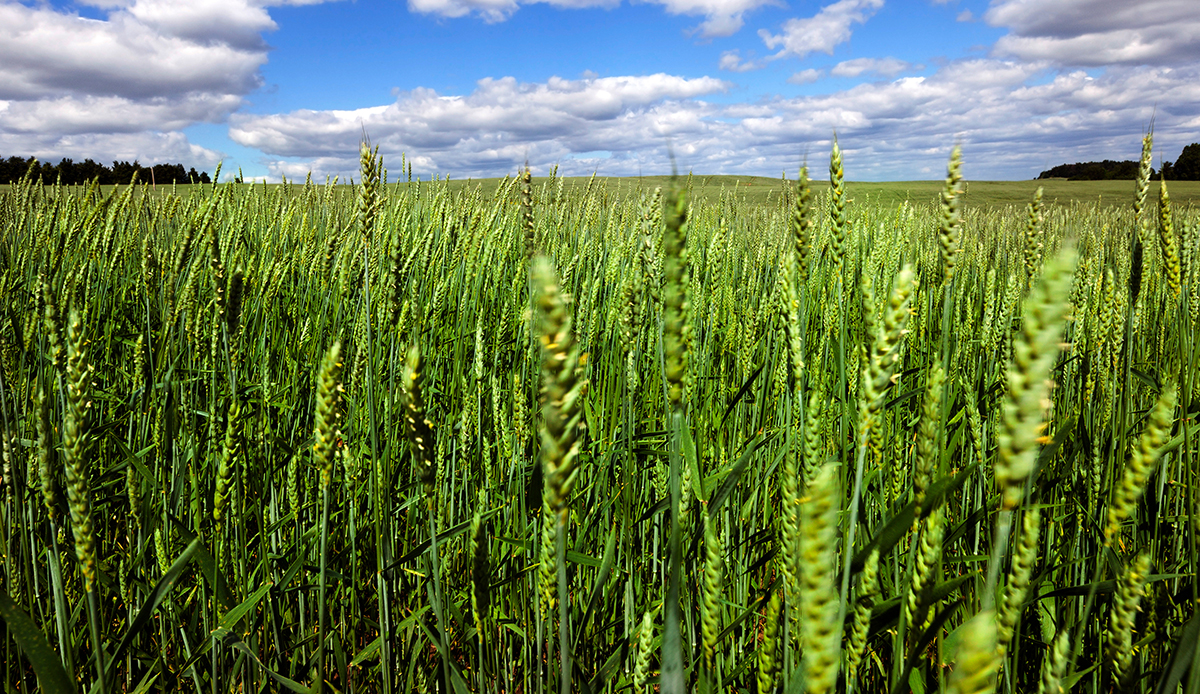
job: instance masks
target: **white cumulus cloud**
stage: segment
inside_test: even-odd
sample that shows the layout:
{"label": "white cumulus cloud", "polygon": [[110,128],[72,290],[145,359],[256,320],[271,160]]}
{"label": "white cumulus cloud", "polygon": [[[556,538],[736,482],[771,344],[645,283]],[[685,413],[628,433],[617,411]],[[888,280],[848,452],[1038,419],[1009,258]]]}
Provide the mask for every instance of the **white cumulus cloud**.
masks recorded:
{"label": "white cumulus cloud", "polygon": [[268,48],[261,35],[277,28],[266,8],[272,5],[305,4],[312,0],[93,0],[87,3],[106,11],[106,19],[96,20],[43,3],[27,4],[0,0],[0,146],[3,152],[44,158],[118,155],[152,162],[184,157],[184,163],[211,164],[220,154],[187,144],[185,136],[175,131],[200,122],[220,122],[242,105],[244,96],[263,84],[259,71],[266,61]]}
{"label": "white cumulus cloud", "polygon": [[697,28],[700,35],[706,37],[729,36],[741,29],[744,24],[744,14],[764,6],[783,6],[782,0],[650,0],[662,5],[672,15],[704,16],[705,20]]}
{"label": "white cumulus cloud", "polygon": [[[12,133],[0,129],[0,152],[8,156],[35,156],[44,161],[57,162],[59,158],[68,157],[78,162],[86,158],[105,164],[115,161],[139,161],[143,164],[164,163],[179,163],[202,170],[211,170],[222,157],[221,153],[192,143],[181,133],[177,132],[82,133],[76,134]],[[3,107],[0,105],[0,119],[3,119]],[[42,152],[53,152],[53,156]]]}
{"label": "white cumulus cloud", "polygon": [[817,69],[809,68],[794,73],[787,79],[787,83],[799,85],[812,83],[817,81],[823,76],[823,72]]}
{"label": "white cumulus cloud", "polygon": [[713,107],[698,98],[726,91],[731,85],[711,77],[689,79],[663,74],[568,80],[554,77],[544,83],[521,83],[510,77],[480,80],[472,93],[464,96],[442,95],[426,88],[403,93],[390,105],[343,111],[302,111],[266,116],[234,114],[229,136],[237,143],[259,149],[275,157],[305,157],[322,173],[353,172],[355,146],[364,129],[381,148],[394,154],[405,151],[434,171],[480,176],[510,170],[527,158],[535,162],[561,160],[573,154],[603,151],[612,152],[611,161],[633,158],[670,140],[681,142],[681,154],[689,148],[687,133],[696,133]]}
{"label": "white cumulus cloud", "polygon": [[735,72],[747,72],[759,69],[766,66],[764,62],[750,59],[743,59],[738,49],[723,51],[718,62],[718,66],[720,70]]}
{"label": "white cumulus cloud", "polygon": [[842,77],[857,77],[865,73],[878,75],[884,77],[892,77],[914,68],[910,63],[893,57],[883,58],[859,58],[840,62],[830,70],[830,75]]}
{"label": "white cumulus cloud", "polygon": [[1200,60],[1200,4],[1194,0],[1142,0],[1135,2],[1112,0],[996,0],[984,16],[989,25],[1010,28],[1010,33],[1000,39],[994,47],[995,54],[1030,60],[1043,60],[1066,66],[1149,65],[1180,65]]}
{"label": "white cumulus cloud", "polygon": [[792,56],[802,58],[814,52],[832,53],[836,46],[851,39],[851,25],[865,22],[884,4],[884,0],[840,0],[824,7],[815,15],[807,18],[793,18],[784,23],[781,34],[773,34],[765,29],[759,30],[759,34],[769,49],[781,48],[775,57]]}

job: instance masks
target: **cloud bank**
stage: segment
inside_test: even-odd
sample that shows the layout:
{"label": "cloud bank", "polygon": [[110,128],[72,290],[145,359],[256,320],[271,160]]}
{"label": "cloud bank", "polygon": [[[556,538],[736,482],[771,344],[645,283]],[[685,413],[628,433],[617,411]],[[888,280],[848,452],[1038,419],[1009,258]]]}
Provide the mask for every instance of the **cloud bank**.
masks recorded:
{"label": "cloud bank", "polygon": [[999,40],[994,48],[994,54],[1029,60],[1043,60],[1066,66],[1149,65],[1175,65],[1200,59],[1200,6],[1193,0],[1141,0],[1137,2],[1120,2],[1116,0],[1001,0],[993,4],[984,17],[989,24],[1010,28],[1010,33]]}
{"label": "cloud bank", "polygon": [[214,164],[221,154],[192,144],[177,130],[200,122],[221,123],[242,105],[246,95],[263,85],[259,70],[267,59],[267,46],[261,35],[277,28],[266,7],[306,2],[259,2],[252,0],[208,0],[188,3],[171,0],[96,0],[90,3],[107,11],[107,18],[99,21],[43,4],[0,3],[0,151],[33,155],[176,161],[203,166]]}
{"label": "cloud bank", "polygon": [[1154,117],[1160,142],[1186,139],[1200,124],[1200,68],[1116,68],[1097,78],[1078,70],[1043,81],[1044,67],[1016,61],[987,58],[952,62],[930,76],[862,84],[826,95],[772,99],[761,103],[723,105],[704,99],[730,89],[729,83],[711,78],[688,79],[667,75],[520,83],[511,78],[481,80],[470,95],[444,95],[425,89],[405,93],[389,105],[347,111],[302,111],[266,116],[234,115],[232,139],[273,156],[272,174],[351,174],[356,170],[355,149],[363,128],[394,162],[405,151],[418,172],[482,178],[514,171],[525,161],[544,168],[559,163],[564,173],[626,175],[669,169],[667,146],[671,145],[681,166],[699,172],[772,174],[795,170],[803,154],[825,150],[835,129],[846,152],[847,172],[851,179],[937,178],[943,172],[946,154],[956,141],[963,142],[968,175],[978,178],[1027,178],[1063,158],[1136,154],[1141,129]]}

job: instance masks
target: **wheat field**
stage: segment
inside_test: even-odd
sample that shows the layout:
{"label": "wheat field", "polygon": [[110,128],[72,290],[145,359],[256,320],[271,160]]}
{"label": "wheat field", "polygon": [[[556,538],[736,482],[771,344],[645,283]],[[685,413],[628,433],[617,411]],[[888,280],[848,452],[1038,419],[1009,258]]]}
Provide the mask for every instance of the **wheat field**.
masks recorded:
{"label": "wheat field", "polygon": [[1144,139],[1141,176],[1120,200],[1054,205],[1039,191],[1023,207],[965,207],[957,148],[936,204],[856,200],[835,144],[827,184],[810,184],[808,170],[759,205],[732,192],[699,199],[688,176],[650,191],[521,174],[494,187],[415,181],[389,187],[383,160],[364,143],[358,184],[215,185],[153,191],[142,185],[67,189],[28,180],[0,194],[0,434],[3,459],[0,541],[1,680],[10,692],[658,692],[1199,692],[1197,354],[1200,213],[1169,202],[1170,183],[1149,182],[1152,140]]}

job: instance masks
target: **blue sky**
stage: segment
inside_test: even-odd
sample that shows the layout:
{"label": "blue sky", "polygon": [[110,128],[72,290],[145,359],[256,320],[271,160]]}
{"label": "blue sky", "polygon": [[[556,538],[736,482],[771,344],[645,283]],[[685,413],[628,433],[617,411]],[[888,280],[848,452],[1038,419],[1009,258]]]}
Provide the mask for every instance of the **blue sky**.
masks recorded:
{"label": "blue sky", "polygon": [[358,141],[365,129],[397,176],[402,152],[418,175],[497,176],[512,172],[527,159],[537,172],[556,165],[567,174],[633,175],[668,171],[670,148],[683,168],[710,174],[794,175],[801,158],[822,161],[836,131],[851,180],[939,179],[951,146],[962,143],[968,179],[1025,179],[1059,163],[1106,158],[1137,158],[1141,133],[1154,120],[1158,159],[1174,159],[1185,144],[1200,140],[1200,4],[1192,0],[666,0],[358,0],[92,0],[88,2],[0,0],[0,155],[180,162],[210,171],[223,159],[225,174],[272,179],[354,174]]}

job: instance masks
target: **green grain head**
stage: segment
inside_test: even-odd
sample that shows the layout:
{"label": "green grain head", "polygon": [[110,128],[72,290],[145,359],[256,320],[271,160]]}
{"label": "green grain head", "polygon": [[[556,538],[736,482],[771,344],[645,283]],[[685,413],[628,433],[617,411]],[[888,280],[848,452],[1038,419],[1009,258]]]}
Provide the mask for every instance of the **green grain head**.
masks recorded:
{"label": "green grain head", "polygon": [[1001,509],[1011,510],[1017,507],[1024,495],[1025,482],[1035,469],[1040,438],[1046,433],[1044,414],[1048,407],[1050,390],[1049,381],[1060,350],[1059,342],[1066,310],[1065,300],[1071,281],[1076,254],[1072,248],[1061,252],[1047,263],[1044,273],[1024,303],[1021,330],[1013,346],[1012,364],[1008,370],[1008,391],[1003,406],[998,455],[995,465],[995,478],[1002,495]]}
{"label": "green grain head", "polygon": [[587,383],[577,375],[579,354],[566,301],[560,291],[556,274],[550,260],[544,256],[535,258],[530,271],[540,317],[540,339],[542,346],[542,405],[541,452],[545,492],[550,508],[555,512],[562,512],[565,508],[578,472],[578,459],[581,451],[582,401]]}
{"label": "green grain head", "polygon": [[944,186],[939,199],[939,246],[943,267],[943,281],[948,284],[953,277],[958,255],[961,250],[961,229],[962,225],[961,198],[963,191],[961,168],[961,147],[956,145],[952,150]]}
{"label": "green grain head", "polygon": [[947,694],[989,694],[994,691],[996,684],[996,677],[1001,661],[997,651],[997,640],[995,614],[992,610],[986,610],[977,614],[961,626],[957,652],[947,684]]}
{"label": "green grain head", "polygon": [[341,344],[339,340],[333,344],[325,354],[317,381],[317,396],[313,452],[315,463],[320,472],[322,487],[327,488],[331,485],[334,468],[334,448],[340,436],[339,425],[339,408],[342,390],[341,379],[342,364],[341,359]]}
{"label": "green grain head", "polygon": [[808,275],[808,264],[813,242],[814,211],[812,207],[812,195],[807,166],[801,168],[795,191],[792,213],[792,227],[796,288],[801,291],[807,283]]}
{"label": "green grain head", "polygon": [[1173,424],[1177,390],[1173,384],[1165,384],[1152,409],[1144,429],[1134,443],[1120,479],[1113,491],[1111,500],[1108,506],[1105,533],[1106,544],[1111,544],[1120,532],[1122,524],[1133,512],[1155,465],[1162,455],[1161,448],[1168,438]]}
{"label": "green grain head", "polygon": [[687,376],[690,324],[688,319],[690,310],[688,294],[690,281],[687,248],[688,222],[687,218],[688,206],[686,192],[672,186],[666,198],[667,214],[663,237],[664,300],[663,305],[663,345],[668,401],[672,410],[677,411],[683,408],[684,381]]}
{"label": "green grain head", "polygon": [[835,583],[839,528],[838,519],[841,497],[837,465],[827,463],[819,467],[808,487],[808,497],[802,505],[800,554],[801,602],[801,638],[804,655],[803,659],[808,694],[824,694],[832,690],[838,673],[842,628],[836,624],[839,599]]}
{"label": "green grain head", "polygon": [[1165,178],[1160,180],[1159,219],[1158,232],[1166,282],[1173,298],[1177,299],[1181,291],[1181,267],[1178,241],[1174,228],[1169,195]]}
{"label": "green grain head", "polygon": [[90,435],[87,429],[87,417],[90,406],[90,386],[91,368],[88,362],[87,342],[84,333],[83,318],[77,310],[72,308],[67,326],[66,395],[67,406],[63,432],[64,465],[72,531],[74,536],[76,554],[85,582],[86,590],[91,591],[96,577],[97,565],[96,542],[93,529],[90,482],[88,472],[88,456],[90,449]]}
{"label": "green grain head", "polygon": [[845,211],[846,203],[846,193],[841,149],[835,136],[831,151],[830,162],[830,218],[832,226],[830,242],[837,265],[838,278],[840,279],[846,252],[847,220]]}
{"label": "green grain head", "polygon": [[758,693],[767,694],[774,692],[779,668],[780,660],[778,652],[782,606],[782,599],[780,590],[773,590],[771,594],[764,616],[763,638],[757,649],[757,671]]}
{"label": "green grain head", "polygon": [[1143,551],[1131,562],[1118,582],[1116,594],[1112,607],[1106,642],[1106,656],[1118,687],[1123,689],[1133,661],[1133,633],[1136,616],[1147,585],[1151,564],[1151,555]]}
{"label": "green grain head", "polygon": [[414,466],[430,503],[432,503],[435,491],[436,475],[436,464],[435,460],[436,444],[432,423],[428,420],[424,396],[425,378],[421,352],[418,346],[414,344],[408,350],[403,377],[405,396],[405,412],[406,432]]}
{"label": "green grain head", "polygon": [[1036,507],[1025,511],[1021,535],[1012,559],[1012,564],[1004,594],[997,616],[998,647],[1001,657],[1006,653],[1011,642],[1026,599],[1034,566],[1038,557],[1041,522],[1040,512]]}

